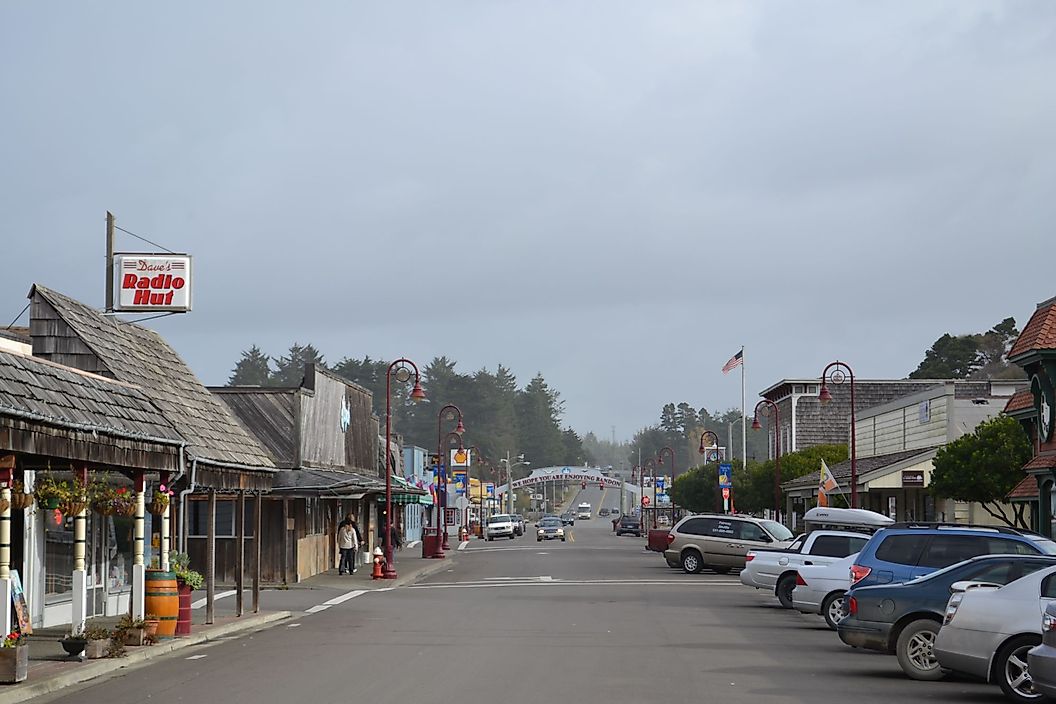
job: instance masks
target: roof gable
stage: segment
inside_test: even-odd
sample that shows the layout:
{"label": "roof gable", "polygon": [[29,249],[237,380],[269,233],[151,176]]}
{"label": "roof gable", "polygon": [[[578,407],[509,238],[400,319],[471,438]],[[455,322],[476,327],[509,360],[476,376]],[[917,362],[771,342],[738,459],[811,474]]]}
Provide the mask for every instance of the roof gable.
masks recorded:
{"label": "roof gable", "polygon": [[[226,406],[210,393],[173,349],[156,332],[135,324],[104,316],[97,311],[69,297],[36,284],[29,295],[32,301],[31,332],[35,355],[60,361],[148,389],[152,401],[186,441],[188,452],[199,460],[271,469],[274,465],[266,453],[238,422]],[[58,336],[63,343],[54,349],[49,348]]]}
{"label": "roof gable", "polygon": [[1013,345],[1008,355],[1010,360],[1023,356],[1030,352],[1049,350],[1056,351],[1056,297],[1040,304],[1016,341]]}

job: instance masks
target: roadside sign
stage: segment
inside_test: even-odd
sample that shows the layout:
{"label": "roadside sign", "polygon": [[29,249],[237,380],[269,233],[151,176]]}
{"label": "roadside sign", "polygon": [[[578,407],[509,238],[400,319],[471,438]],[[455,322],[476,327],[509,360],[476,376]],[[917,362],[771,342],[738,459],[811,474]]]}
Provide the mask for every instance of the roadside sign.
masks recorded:
{"label": "roadside sign", "polygon": [[719,487],[726,488],[732,487],[732,464],[728,463],[723,463],[719,465]]}
{"label": "roadside sign", "polygon": [[730,497],[730,488],[726,487],[722,487],[722,498],[727,501]]}
{"label": "roadside sign", "polygon": [[648,506],[650,502],[650,498],[647,496],[643,496],[642,499],[642,505],[644,506]]}

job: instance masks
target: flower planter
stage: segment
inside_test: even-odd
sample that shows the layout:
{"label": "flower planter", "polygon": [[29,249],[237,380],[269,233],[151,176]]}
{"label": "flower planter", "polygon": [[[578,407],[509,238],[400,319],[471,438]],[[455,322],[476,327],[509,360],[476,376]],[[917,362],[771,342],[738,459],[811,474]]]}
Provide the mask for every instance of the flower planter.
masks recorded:
{"label": "flower planter", "polygon": [[33,494],[28,494],[21,491],[16,492],[12,491],[11,505],[13,509],[22,510],[28,509],[34,504],[35,498]]}
{"label": "flower planter", "polygon": [[11,502],[5,499],[0,498],[0,513],[8,510],[11,506]]}
{"label": "flower planter", "polygon": [[87,509],[87,502],[83,501],[67,501],[65,502],[61,502],[58,507],[65,516],[77,516]]}
{"label": "flower planter", "polygon": [[66,638],[59,641],[66,653],[71,657],[80,655],[85,649],[88,642],[86,639],[80,638]]}
{"label": "flower planter", "polygon": [[54,510],[59,508],[60,504],[60,500],[56,497],[43,497],[38,499],[42,507],[49,510]]}
{"label": "flower planter", "polygon": [[147,506],[150,513],[154,515],[163,515],[167,510],[169,505],[167,501],[163,502],[159,501],[152,501]]}
{"label": "flower planter", "polygon": [[28,676],[28,645],[23,644],[13,647],[0,648],[0,683],[9,684],[23,682]]}
{"label": "flower planter", "polygon": [[109,639],[96,639],[88,640],[84,649],[85,655],[87,659],[100,659],[106,657],[106,652],[109,645]]}
{"label": "flower planter", "polygon": [[132,628],[124,631],[124,644],[127,646],[143,646],[146,635],[146,630],[143,628]]}
{"label": "flower planter", "polygon": [[155,639],[157,636],[157,632],[160,624],[160,620],[154,619],[148,619],[144,629],[146,638],[151,639]]}

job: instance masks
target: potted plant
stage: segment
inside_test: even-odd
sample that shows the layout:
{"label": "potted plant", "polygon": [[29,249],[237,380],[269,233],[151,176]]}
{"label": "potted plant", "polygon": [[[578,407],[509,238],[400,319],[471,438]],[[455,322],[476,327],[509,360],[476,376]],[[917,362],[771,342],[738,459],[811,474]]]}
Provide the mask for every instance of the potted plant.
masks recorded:
{"label": "potted plant", "polygon": [[50,510],[59,508],[62,498],[63,490],[60,486],[59,482],[49,475],[42,475],[37,480],[34,493],[36,500],[45,508]]}
{"label": "potted plant", "polygon": [[82,635],[86,643],[84,648],[84,652],[87,659],[99,659],[105,657],[111,641],[112,635],[108,629],[98,626],[93,625],[85,628]]}
{"label": "potted plant", "polygon": [[0,647],[0,683],[16,683],[24,681],[28,674],[28,649],[27,636],[18,631],[14,631],[5,636]]}
{"label": "potted plant", "polygon": [[29,508],[34,504],[34,495],[31,493],[26,493],[23,482],[14,479],[11,484],[11,505],[13,509],[22,510]]}
{"label": "potted plant", "polygon": [[70,632],[64,638],[59,641],[68,656],[73,657],[81,655],[84,651],[87,644],[87,640],[83,632]]}
{"label": "potted plant", "polygon": [[190,619],[192,596],[193,591],[201,588],[204,581],[203,575],[189,567],[189,555],[185,553],[174,552],[170,554],[170,569],[175,573],[177,582],[179,603],[179,617],[176,628],[176,635],[188,635],[192,632]]}
{"label": "potted plant", "polygon": [[125,614],[119,621],[115,630],[121,636],[120,640],[126,645],[137,646],[143,645],[146,634],[146,623],[144,619],[135,618],[130,614]]}
{"label": "potted plant", "polygon": [[144,640],[145,644],[153,644],[157,642],[157,631],[160,624],[160,619],[157,615],[148,613],[144,620],[144,632],[145,630]]}
{"label": "potted plant", "polygon": [[64,480],[60,481],[49,475],[43,475],[37,482],[35,493],[36,498],[46,509],[59,509],[64,515],[76,515],[82,512],[87,507],[89,500],[89,493],[87,485],[77,480]]}
{"label": "potted plant", "polygon": [[153,493],[148,509],[151,514],[158,515],[164,514],[168,508],[171,498],[175,493],[164,484],[161,484]]}

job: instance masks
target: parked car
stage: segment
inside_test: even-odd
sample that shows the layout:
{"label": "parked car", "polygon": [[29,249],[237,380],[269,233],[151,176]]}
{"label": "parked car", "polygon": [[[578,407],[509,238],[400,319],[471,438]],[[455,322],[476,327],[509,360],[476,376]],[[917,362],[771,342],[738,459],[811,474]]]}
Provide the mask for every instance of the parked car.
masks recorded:
{"label": "parked car", "polygon": [[503,537],[511,539],[515,538],[514,516],[507,514],[496,514],[489,517],[485,529],[485,536],[487,541],[491,541],[497,538]]}
{"label": "parked car", "polygon": [[676,560],[686,573],[698,573],[705,567],[726,575],[732,568],[744,568],[746,554],[751,550],[764,547],[788,547],[794,535],[784,526],[774,521],[760,519],[749,516],[716,514],[686,516],[667,533],[668,548],[663,553],[669,564]]}
{"label": "parked car", "polygon": [[796,538],[788,548],[764,548],[747,553],[745,567],[740,574],[740,581],[747,586],[774,591],[783,608],[793,608],[792,592],[796,585],[798,568],[802,566],[827,564],[859,552],[874,532],[895,522],[888,517],[870,510],[830,508],[811,508],[803,518],[808,532]]}
{"label": "parked car", "polygon": [[619,520],[616,530],[616,535],[621,536],[627,534],[635,535],[637,537],[641,537],[642,533],[640,520],[634,516],[622,516]]}
{"label": "parked car", "polygon": [[844,595],[850,587],[850,567],[857,557],[856,553],[833,562],[814,565],[804,565],[797,568],[796,586],[792,594],[793,608],[803,613],[822,615],[830,629],[836,630],[838,623],[845,617]]}
{"label": "parked car", "polygon": [[932,645],[939,630],[953,584],[968,581],[999,585],[1008,584],[1036,571],[1056,566],[1056,556],[1002,555],[987,555],[972,558],[905,583],[852,588],[846,595],[848,615],[838,625],[839,638],[845,643],[855,647],[894,653],[905,675],[918,680],[937,680],[944,675],[932,651]]}
{"label": "parked car", "polygon": [[1028,651],[1028,671],[1035,690],[1052,699],[1056,699],[1056,602],[1051,602],[1046,606],[1042,621],[1042,644]]}
{"label": "parked car", "polygon": [[943,623],[934,642],[933,650],[940,667],[998,684],[1008,699],[1021,703],[1039,702],[1044,696],[1034,688],[1028,669],[1028,652],[1042,642],[1042,619],[1047,607],[1056,597],[1056,567],[1050,567],[1033,573],[1000,587],[962,582],[955,584],[945,611]]}
{"label": "parked car", "polygon": [[1044,537],[1003,527],[934,523],[899,523],[877,532],[862,549],[851,570],[852,586],[859,587],[881,584],[905,582],[979,555],[990,554],[1056,554],[1056,543]]}
{"label": "parked car", "polygon": [[575,519],[575,514],[572,512],[566,512],[560,515],[560,519],[563,525],[574,525]]}
{"label": "parked car", "polygon": [[537,541],[558,539],[565,543],[566,538],[563,527],[559,518],[555,517],[548,517],[541,520],[537,532]]}

